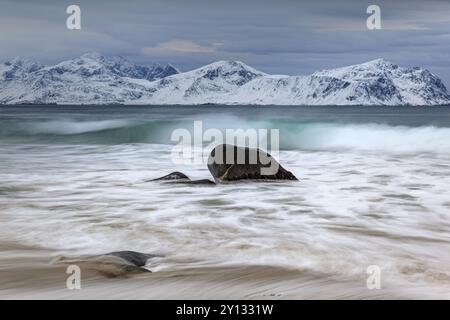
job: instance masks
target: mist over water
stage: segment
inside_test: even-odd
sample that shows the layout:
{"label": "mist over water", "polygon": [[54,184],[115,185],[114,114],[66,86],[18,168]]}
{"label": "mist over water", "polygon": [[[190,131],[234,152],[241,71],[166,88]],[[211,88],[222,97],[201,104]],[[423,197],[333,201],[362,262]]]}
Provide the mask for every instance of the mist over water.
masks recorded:
{"label": "mist over water", "polygon": [[[448,293],[450,288],[450,201],[448,189],[450,181],[450,108],[382,108],[350,107],[346,108],[264,107],[74,107],[26,107],[0,108],[0,241],[53,249],[66,256],[103,253],[118,250],[131,250],[161,254],[165,257],[151,262],[147,267],[154,271],[176,269],[184,266],[225,265],[247,265],[280,266],[332,276],[339,281],[355,279],[365,285],[366,267],[377,264],[383,271],[383,285],[391,288],[420,289],[424,297]],[[204,163],[176,165],[171,162],[171,132],[177,128],[193,129],[193,120],[202,120],[205,128],[274,128],[280,130],[280,163],[299,178],[299,182],[234,183],[212,186],[177,185],[145,181],[178,170],[193,178],[212,178]]]}

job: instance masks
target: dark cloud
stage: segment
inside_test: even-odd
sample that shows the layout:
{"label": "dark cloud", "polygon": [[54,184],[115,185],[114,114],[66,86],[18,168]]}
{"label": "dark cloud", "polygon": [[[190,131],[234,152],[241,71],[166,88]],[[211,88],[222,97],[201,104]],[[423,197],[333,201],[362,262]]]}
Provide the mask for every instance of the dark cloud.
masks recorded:
{"label": "dark cloud", "polygon": [[[381,7],[383,30],[369,31],[366,27],[366,7],[374,1],[334,1],[328,0],[305,1],[221,0],[210,1],[176,0],[80,1],[61,1],[1,0],[0,5],[0,59],[6,60],[18,55],[38,59],[45,63],[51,63],[76,56],[88,51],[97,51],[107,55],[122,55],[140,63],[161,62],[170,62],[185,71],[221,59],[233,59],[243,61],[266,72],[289,74],[305,74],[315,70],[357,63],[381,57],[404,66],[424,66],[437,74],[450,86],[450,2],[437,0],[427,1],[375,1]],[[65,28],[66,7],[71,4],[80,4],[82,11],[82,31],[70,31]]]}

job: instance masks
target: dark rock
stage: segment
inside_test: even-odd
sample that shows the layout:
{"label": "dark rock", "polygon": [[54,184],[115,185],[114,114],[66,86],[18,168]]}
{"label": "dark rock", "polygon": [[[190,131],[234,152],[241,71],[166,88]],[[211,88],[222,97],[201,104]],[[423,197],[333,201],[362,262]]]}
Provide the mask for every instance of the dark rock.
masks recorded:
{"label": "dark rock", "polygon": [[154,258],[161,257],[163,256],[132,251],[117,251],[98,255],[88,255],[69,258],[69,257],[60,256],[53,260],[54,263],[76,264],[87,270],[94,270],[107,277],[120,277],[138,273],[152,273],[146,266],[147,260]]}
{"label": "dark rock", "polygon": [[232,145],[223,144],[214,148],[211,153],[208,160],[208,168],[215,180],[222,181],[249,180],[299,180],[290,172],[285,169],[269,154],[259,149],[253,149],[245,147],[240,147]]}
{"label": "dark rock", "polygon": [[185,174],[176,171],[162,177],[150,180],[148,181],[165,181],[182,180],[191,180]]}
{"label": "dark rock", "polygon": [[173,172],[167,175],[156,179],[148,180],[149,181],[166,181],[172,183],[179,183],[197,185],[215,185],[215,182],[212,181],[208,179],[192,180],[184,174],[180,172]]}
{"label": "dark rock", "polygon": [[118,257],[125,261],[127,263],[134,266],[139,267],[145,266],[146,263],[148,259],[152,258],[157,257],[156,255],[148,254],[132,251],[119,251],[115,252],[112,252],[104,255],[109,256],[107,255]]}
{"label": "dark rock", "polygon": [[188,184],[201,185],[216,185],[215,182],[212,181],[208,179],[202,179],[198,180],[182,181],[179,182],[182,183]]}

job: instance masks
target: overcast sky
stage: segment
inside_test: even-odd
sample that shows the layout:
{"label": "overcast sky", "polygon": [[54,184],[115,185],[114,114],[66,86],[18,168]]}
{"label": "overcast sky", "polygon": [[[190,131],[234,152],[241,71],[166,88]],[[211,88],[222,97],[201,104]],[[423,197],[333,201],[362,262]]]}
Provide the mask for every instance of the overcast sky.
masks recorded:
{"label": "overcast sky", "polygon": [[[106,55],[121,55],[137,63],[170,62],[183,72],[217,60],[240,60],[264,72],[295,75],[307,74],[320,69],[338,67],[362,62],[381,57],[403,66],[419,66],[427,68],[442,78],[450,88],[450,1],[443,0],[421,1],[412,0],[398,1],[335,1],[310,0],[306,1],[220,0],[197,1],[191,0],[135,0],[119,1],[81,0],[77,1],[23,0],[0,0],[0,60],[5,61],[17,56],[35,59],[48,64],[75,57],[87,52],[96,51]],[[66,25],[66,7],[71,4],[78,4],[81,8],[82,30],[67,30]],[[367,8],[371,3],[381,6],[382,30],[368,30],[366,26]]]}

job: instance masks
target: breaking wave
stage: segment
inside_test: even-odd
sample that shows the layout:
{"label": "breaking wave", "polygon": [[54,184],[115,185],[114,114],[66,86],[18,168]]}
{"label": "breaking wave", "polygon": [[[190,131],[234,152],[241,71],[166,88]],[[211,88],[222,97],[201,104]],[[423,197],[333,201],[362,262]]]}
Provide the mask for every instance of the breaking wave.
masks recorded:
{"label": "breaking wave", "polygon": [[[384,152],[398,154],[429,153],[446,154],[450,153],[450,128],[430,126],[413,127],[371,123],[361,124],[287,121],[251,121],[239,119],[232,117],[226,117],[219,120],[204,119],[204,129],[211,128],[218,128],[224,133],[226,128],[239,128],[246,129],[251,128],[280,129],[280,150],[298,150],[344,152]],[[171,139],[171,133],[178,128],[185,128],[193,133],[193,121],[187,120],[120,120],[110,120],[84,121],[66,120],[7,122],[3,122],[0,128],[0,140],[8,142],[47,143],[92,144],[152,143],[157,144],[175,144]]]}
{"label": "breaking wave", "polygon": [[281,138],[283,147],[294,149],[303,149],[315,151],[347,151],[380,152],[399,154],[424,153],[450,153],[450,128],[439,128],[430,126],[420,127],[393,126],[377,124],[350,124],[346,125],[338,124],[327,124],[313,123],[297,127],[295,130],[285,132],[285,136]]}

